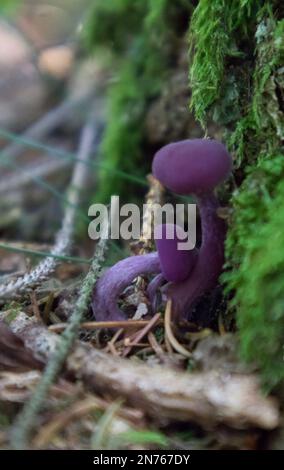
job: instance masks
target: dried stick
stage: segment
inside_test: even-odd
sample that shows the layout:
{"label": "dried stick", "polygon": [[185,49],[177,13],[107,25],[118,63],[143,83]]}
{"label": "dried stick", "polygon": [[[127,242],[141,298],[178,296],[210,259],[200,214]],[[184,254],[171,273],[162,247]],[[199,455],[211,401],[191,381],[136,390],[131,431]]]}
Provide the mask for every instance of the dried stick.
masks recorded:
{"label": "dried stick", "polygon": [[[235,374],[230,374],[219,371],[212,371],[200,373],[194,373],[182,372],[159,366],[153,367],[113,356],[97,349],[88,344],[77,342],[66,363],[66,369],[75,379],[83,381],[93,391],[116,398],[120,396],[156,420],[166,423],[170,421],[193,421],[207,429],[211,428],[221,423],[237,428],[259,427],[265,429],[272,429],[278,426],[279,420],[279,411],[275,401],[262,395],[258,381],[255,375]],[[22,338],[26,346],[36,354],[38,359],[47,360],[54,349],[58,347],[59,337],[22,313],[10,325],[14,332]]]}
{"label": "dried stick", "polygon": [[[120,321],[108,321],[96,322],[98,321],[83,322],[80,327],[80,328],[92,331],[97,329],[108,328],[112,329],[113,328],[122,328],[126,329],[139,328],[145,326],[149,324],[150,320],[124,320]],[[69,323],[58,323],[49,326],[49,330],[53,332],[59,333],[65,330]]]}
{"label": "dried stick", "polygon": [[123,357],[126,357],[131,351],[133,347],[139,343],[153,328],[157,324],[160,319],[161,315],[160,313],[156,313],[148,323],[146,326],[137,332],[131,342],[131,343],[128,347],[127,346],[123,352]]}

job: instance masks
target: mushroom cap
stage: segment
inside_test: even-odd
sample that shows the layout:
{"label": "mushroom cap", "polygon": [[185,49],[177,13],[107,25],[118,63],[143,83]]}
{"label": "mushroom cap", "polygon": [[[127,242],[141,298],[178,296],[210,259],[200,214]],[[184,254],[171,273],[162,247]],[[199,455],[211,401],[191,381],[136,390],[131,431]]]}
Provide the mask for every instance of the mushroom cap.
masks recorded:
{"label": "mushroom cap", "polygon": [[169,144],[158,151],[155,155],[153,160],[152,169],[154,176],[166,187],[172,191],[179,194],[200,194],[212,191],[216,186],[226,179],[230,172],[232,167],[232,160],[230,155],[224,145],[219,141],[207,139],[192,139]]}
{"label": "mushroom cap", "polygon": [[154,230],[154,235],[156,246],[158,252],[161,269],[163,275],[166,280],[172,282],[180,282],[188,278],[197,260],[197,249],[190,250],[188,249],[178,249],[178,244],[185,241],[186,234],[182,228],[174,224],[162,224],[156,226]]}

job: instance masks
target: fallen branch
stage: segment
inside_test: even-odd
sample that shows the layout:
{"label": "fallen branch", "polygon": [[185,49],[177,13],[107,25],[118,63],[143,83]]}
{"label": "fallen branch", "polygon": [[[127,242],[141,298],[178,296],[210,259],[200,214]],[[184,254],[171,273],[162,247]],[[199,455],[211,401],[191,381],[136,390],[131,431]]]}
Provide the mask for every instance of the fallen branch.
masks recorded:
{"label": "fallen branch", "polygon": [[[256,375],[230,374],[219,371],[212,371],[201,373],[192,373],[176,371],[165,367],[152,367],[125,359],[118,358],[94,348],[89,344],[77,342],[73,351],[69,356],[66,363],[66,371],[78,380],[82,380],[93,391],[116,398],[121,397],[131,404],[143,410],[151,417],[164,423],[171,421],[194,421],[208,430],[221,423],[237,428],[259,427],[265,429],[274,429],[279,424],[279,414],[276,402],[271,398],[262,396]],[[46,361],[57,347],[60,338],[22,313],[11,324],[12,329],[23,339],[27,347],[33,351],[37,358]]]}

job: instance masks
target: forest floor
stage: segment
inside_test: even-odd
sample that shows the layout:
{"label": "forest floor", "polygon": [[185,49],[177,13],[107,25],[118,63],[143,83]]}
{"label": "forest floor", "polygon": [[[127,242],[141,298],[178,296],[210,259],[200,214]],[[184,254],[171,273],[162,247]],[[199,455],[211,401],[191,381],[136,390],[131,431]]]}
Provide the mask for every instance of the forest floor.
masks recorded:
{"label": "forest floor", "polygon": [[[90,308],[92,289],[102,270],[126,255],[129,246],[116,246],[102,240],[96,244],[87,238],[87,208],[95,193],[98,146],[104,121],[104,99],[102,93],[107,77],[94,60],[84,58],[73,38],[70,42],[60,36],[61,23],[51,32],[22,11],[12,25],[0,20],[0,45],[5,41],[5,54],[0,54],[1,81],[0,86],[0,136],[1,140],[0,205],[0,448],[67,449],[234,449],[282,448],[283,444],[283,421],[279,409],[279,397],[264,396],[256,370],[239,362],[236,337],[232,320],[224,317],[222,304],[206,298],[199,308],[203,310],[214,309],[214,323],[201,325],[194,321],[180,326],[174,325],[171,318],[171,304],[162,302],[157,311],[151,313],[146,291],[149,278],[138,278],[123,294],[120,303],[131,319],[126,322],[96,322]],[[145,201],[154,194],[150,179]],[[139,250],[146,247],[140,243]]]}

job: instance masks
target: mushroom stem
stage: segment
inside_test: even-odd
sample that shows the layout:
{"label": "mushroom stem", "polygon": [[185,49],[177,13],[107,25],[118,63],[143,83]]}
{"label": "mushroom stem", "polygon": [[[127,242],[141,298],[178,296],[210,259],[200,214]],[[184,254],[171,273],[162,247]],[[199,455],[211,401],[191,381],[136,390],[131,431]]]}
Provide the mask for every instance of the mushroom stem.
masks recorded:
{"label": "mushroom stem", "polygon": [[162,274],[167,281],[174,282],[180,282],[188,278],[196,262],[198,251],[196,248],[191,249],[179,247],[179,243],[183,241],[184,242],[187,234],[180,226],[168,223],[155,226],[154,235],[157,251],[159,256]]}
{"label": "mushroom stem", "polygon": [[178,317],[188,317],[190,308],[201,296],[216,285],[224,262],[224,245],[226,230],[224,221],[218,217],[217,210],[219,205],[217,199],[213,193],[205,193],[197,197],[197,203],[199,210],[201,220],[202,242],[196,264],[188,279],[179,283],[172,283],[168,289],[168,295],[172,300],[174,315]]}
{"label": "mushroom stem", "polygon": [[157,302],[156,303],[158,289],[159,290],[162,286],[163,284],[167,282],[162,273],[160,273],[153,278],[149,284],[147,288],[147,293],[150,303],[152,307],[153,311],[155,311]]}
{"label": "mushroom stem", "polygon": [[224,262],[224,243],[226,235],[226,226],[224,220],[218,216],[219,201],[213,193],[208,193],[197,197],[197,203],[201,220],[202,242],[200,250],[200,255],[203,255],[204,261],[212,258],[213,271],[218,271],[218,276]]}
{"label": "mushroom stem", "polygon": [[156,252],[148,254],[128,257],[120,261],[106,271],[98,281],[95,286],[92,301],[92,306],[93,312],[97,321],[125,320],[127,318],[124,312],[120,310],[117,304],[119,296],[131,283],[137,276],[145,274],[157,274],[161,272],[159,257]]}

